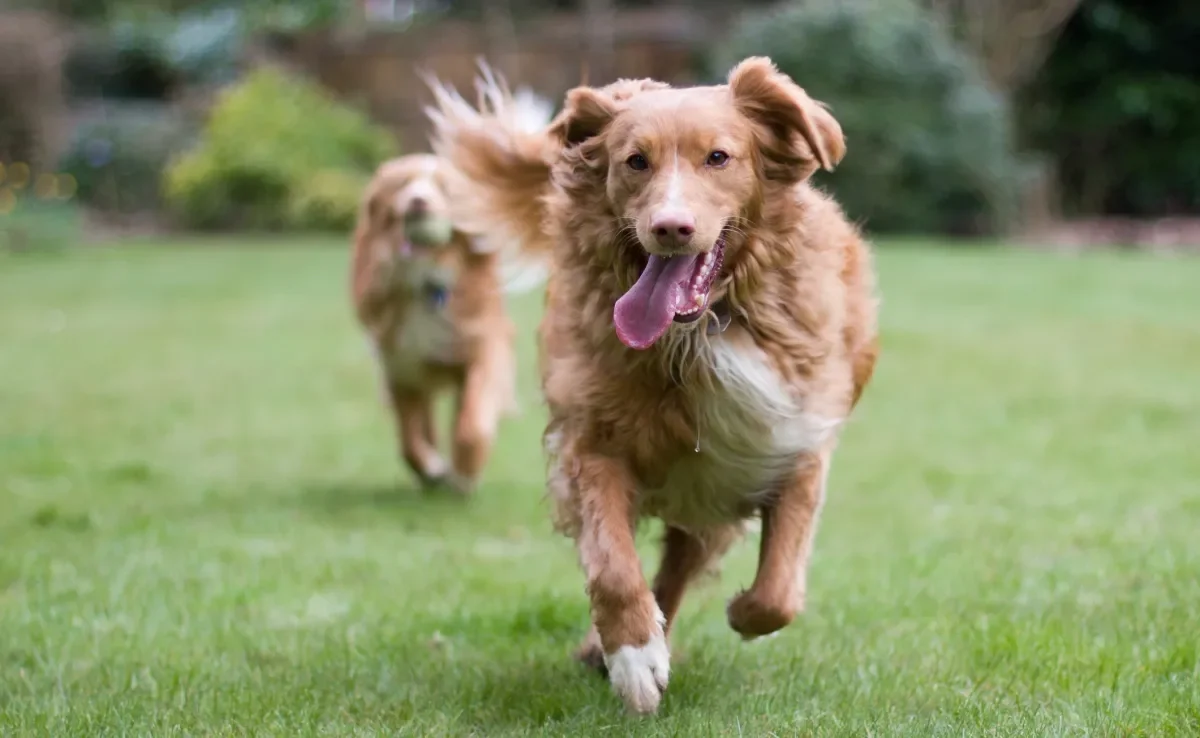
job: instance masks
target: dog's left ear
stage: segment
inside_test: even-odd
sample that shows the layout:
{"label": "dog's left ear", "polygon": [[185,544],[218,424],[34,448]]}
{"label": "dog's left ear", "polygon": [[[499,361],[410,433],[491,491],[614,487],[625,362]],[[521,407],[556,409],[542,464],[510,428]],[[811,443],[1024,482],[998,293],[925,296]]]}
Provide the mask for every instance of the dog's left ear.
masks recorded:
{"label": "dog's left ear", "polygon": [[561,145],[568,147],[575,146],[599,135],[617,115],[618,107],[612,96],[603,90],[582,86],[573,89],[568,92],[564,109],[551,123],[548,129],[550,136],[558,140]]}
{"label": "dog's left ear", "polygon": [[831,172],[845,154],[845,143],[840,125],[822,104],[809,97],[805,91],[777,69],[766,57],[752,57],[741,62],[730,73],[728,83],[736,106],[748,118],[766,128],[772,140],[762,142],[768,156],[784,167],[775,173],[782,178],[799,180],[809,176],[817,166]]}

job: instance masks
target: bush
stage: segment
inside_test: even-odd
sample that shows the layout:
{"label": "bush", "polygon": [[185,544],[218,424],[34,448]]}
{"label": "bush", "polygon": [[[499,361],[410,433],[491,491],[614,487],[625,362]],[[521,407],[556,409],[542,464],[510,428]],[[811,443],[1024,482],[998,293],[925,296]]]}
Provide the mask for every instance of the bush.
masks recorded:
{"label": "bush", "polygon": [[117,21],[83,36],[70,55],[65,71],[71,94],[77,97],[99,97],[123,99],[166,100],[186,85],[225,83],[234,78],[243,38],[242,20],[238,11],[229,8],[205,11],[194,11],[175,17],[159,15]]}
{"label": "bush", "polygon": [[78,199],[85,205],[102,210],[121,213],[156,211],[161,206],[162,174],[171,157],[188,146],[194,137],[194,131],[182,117],[164,105],[126,103],[105,106],[95,115],[77,127],[59,168],[74,176],[78,186]]}
{"label": "bush", "polygon": [[369,177],[359,173],[350,173],[337,170],[328,170],[316,173],[304,180],[292,194],[290,202],[290,222],[292,226],[303,230],[326,231],[348,231],[354,226],[363,192],[369,181]]}
{"label": "bush", "polygon": [[906,232],[986,232],[1004,229],[1012,215],[1020,185],[1021,167],[1012,146],[1007,102],[987,88],[977,64],[954,44],[927,12],[905,0],[812,0],[745,16],[718,58],[724,70],[746,56],[767,55],[815,98],[829,104],[846,135],[848,155],[828,181],[849,215],[875,230]]}
{"label": "bush", "polygon": [[[315,86],[271,69],[261,69],[224,94],[216,105],[197,148],[179,158],[168,168],[165,197],[182,224],[197,228],[249,227],[274,229],[303,227],[319,222],[331,227],[342,224],[351,181],[362,183],[382,160],[395,155],[395,142],[388,132],[371,124],[363,114],[337,103]],[[344,213],[329,220],[326,216],[335,212]],[[355,203],[361,190],[354,190]]]}
{"label": "bush", "polygon": [[1065,211],[1070,215],[1117,214],[1136,217],[1186,216],[1200,212],[1200,56],[1194,49],[1200,26],[1200,7],[1193,3],[1148,3],[1131,0],[1096,0],[1084,4],[1066,25],[1040,73],[1024,92],[1023,121],[1031,144],[1054,158]]}

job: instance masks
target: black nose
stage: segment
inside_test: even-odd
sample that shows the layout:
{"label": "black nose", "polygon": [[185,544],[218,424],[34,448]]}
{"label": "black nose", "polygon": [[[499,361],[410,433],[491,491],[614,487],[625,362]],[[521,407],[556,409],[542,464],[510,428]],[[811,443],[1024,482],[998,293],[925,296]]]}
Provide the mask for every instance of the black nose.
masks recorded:
{"label": "black nose", "polygon": [[413,215],[422,215],[428,212],[429,206],[428,202],[423,198],[419,197],[415,197],[410,202],[407,209],[407,213]]}

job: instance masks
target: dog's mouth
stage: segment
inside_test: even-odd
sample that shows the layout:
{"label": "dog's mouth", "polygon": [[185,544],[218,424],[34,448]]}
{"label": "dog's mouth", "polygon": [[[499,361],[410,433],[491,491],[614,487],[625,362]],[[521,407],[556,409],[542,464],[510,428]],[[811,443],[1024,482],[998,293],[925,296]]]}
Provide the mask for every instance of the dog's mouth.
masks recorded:
{"label": "dog's mouth", "polygon": [[448,218],[435,215],[426,210],[406,213],[403,220],[403,236],[398,247],[401,256],[411,256],[415,250],[441,247],[447,244],[452,238],[453,224]]}
{"label": "dog's mouth", "polygon": [[711,288],[724,263],[725,239],[723,232],[711,250],[705,253],[665,257],[651,254],[638,280],[615,304],[613,316],[615,330],[620,341],[634,350],[648,349],[664,335],[672,322],[687,323],[700,319],[709,306]]}

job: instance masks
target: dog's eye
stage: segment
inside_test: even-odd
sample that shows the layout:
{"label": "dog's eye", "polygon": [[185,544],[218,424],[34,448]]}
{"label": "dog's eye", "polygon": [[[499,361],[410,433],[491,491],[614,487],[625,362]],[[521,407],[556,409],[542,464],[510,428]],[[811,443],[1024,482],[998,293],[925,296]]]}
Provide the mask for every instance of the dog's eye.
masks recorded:
{"label": "dog's eye", "polygon": [[643,171],[649,169],[649,163],[645,156],[641,154],[634,154],[627,158],[626,163],[632,169],[636,171]]}
{"label": "dog's eye", "polygon": [[726,152],[719,150],[715,150],[709,154],[706,160],[706,165],[712,167],[721,167],[728,163],[730,157]]}

